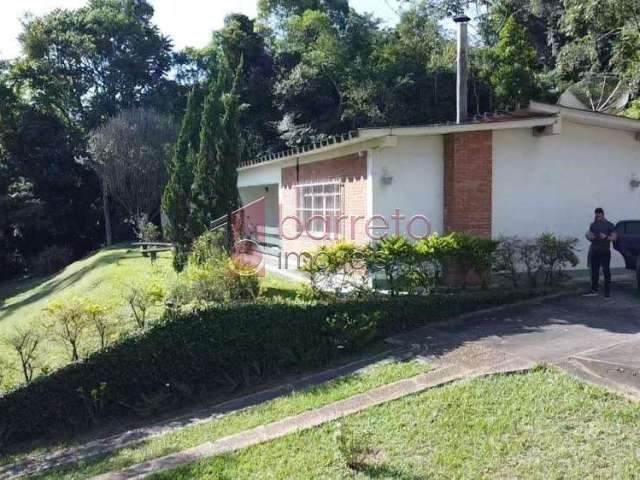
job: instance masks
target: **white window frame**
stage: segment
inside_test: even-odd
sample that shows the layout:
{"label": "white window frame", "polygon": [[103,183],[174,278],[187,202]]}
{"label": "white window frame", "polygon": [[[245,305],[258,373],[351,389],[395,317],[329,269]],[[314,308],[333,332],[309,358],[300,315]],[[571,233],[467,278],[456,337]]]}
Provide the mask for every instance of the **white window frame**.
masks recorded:
{"label": "white window frame", "polygon": [[[344,182],[339,180],[329,181],[304,183],[296,185],[296,213],[304,232],[319,236],[328,234],[334,238],[338,238],[342,232],[336,230],[337,225],[341,231],[343,225],[338,225],[337,218],[344,214]],[[309,218],[320,216],[329,221],[312,221],[307,225]],[[309,199],[312,207],[305,207],[305,199]],[[315,224],[321,224],[323,228],[318,230]],[[329,233],[325,229],[328,223],[329,229]],[[328,198],[333,198],[333,202],[329,202]],[[329,205],[333,203],[333,208]]]}

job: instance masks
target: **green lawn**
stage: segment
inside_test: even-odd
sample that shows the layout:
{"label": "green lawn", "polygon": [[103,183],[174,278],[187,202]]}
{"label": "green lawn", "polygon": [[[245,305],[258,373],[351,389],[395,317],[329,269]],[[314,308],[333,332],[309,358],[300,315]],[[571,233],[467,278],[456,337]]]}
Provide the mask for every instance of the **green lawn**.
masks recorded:
{"label": "green lawn", "polygon": [[359,373],[345,376],[310,389],[300,391],[260,405],[246,409],[241,412],[155,438],[131,448],[125,448],[106,457],[87,461],[64,471],[53,472],[38,478],[55,479],[79,479],[122,468],[152,458],[158,457],[267,423],[304,412],[401,379],[411,377],[428,370],[429,366],[422,361],[414,360],[405,362],[398,361],[383,363]]}
{"label": "green lawn", "polygon": [[[3,362],[8,362],[11,368],[2,370],[5,374],[4,383],[0,382],[0,391],[23,380],[17,367],[17,354],[3,341],[12,333],[16,326],[42,326],[44,318],[43,309],[53,302],[73,297],[87,298],[105,307],[110,317],[118,321],[118,330],[122,333],[134,328],[130,307],[126,303],[125,294],[133,285],[154,281],[168,289],[175,278],[171,265],[171,253],[161,253],[154,264],[149,259],[141,256],[137,248],[122,245],[102,250],[70,265],[57,274],[47,278],[29,279],[23,281],[0,284],[0,368]],[[65,347],[48,336],[39,347],[38,363],[47,368],[58,368],[69,361],[69,355]],[[295,296],[297,284],[268,275],[262,281],[262,291],[263,295],[288,297]],[[82,341],[81,351],[85,354],[98,348],[98,336],[88,329]],[[151,313],[151,317],[158,317],[163,307],[159,304]]]}
{"label": "green lawn", "polygon": [[[553,369],[540,368],[528,374],[498,376],[459,382],[367,410],[343,420],[342,425],[334,423],[241,451],[154,476],[155,480],[230,479],[380,479],[415,480],[419,479],[484,478],[570,479],[601,478],[631,479],[640,477],[640,405],[583,383]],[[336,433],[338,429],[351,435],[357,443],[370,448],[361,471],[352,471],[336,448]]]}

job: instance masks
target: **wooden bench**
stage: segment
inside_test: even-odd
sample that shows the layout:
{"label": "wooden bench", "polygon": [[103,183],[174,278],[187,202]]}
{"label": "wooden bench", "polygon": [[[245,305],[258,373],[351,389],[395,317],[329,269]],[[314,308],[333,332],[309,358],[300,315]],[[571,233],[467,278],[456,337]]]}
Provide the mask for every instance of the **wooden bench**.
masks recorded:
{"label": "wooden bench", "polygon": [[152,263],[156,261],[158,252],[159,253],[170,251],[173,249],[173,244],[164,242],[134,242],[133,245],[140,247],[140,251],[143,257],[150,257]]}

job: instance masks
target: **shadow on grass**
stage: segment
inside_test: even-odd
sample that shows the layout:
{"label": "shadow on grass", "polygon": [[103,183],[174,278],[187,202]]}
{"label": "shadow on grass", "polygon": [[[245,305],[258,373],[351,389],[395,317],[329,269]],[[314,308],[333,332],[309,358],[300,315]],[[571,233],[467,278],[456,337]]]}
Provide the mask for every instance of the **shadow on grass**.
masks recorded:
{"label": "shadow on grass", "polygon": [[[129,246],[119,245],[103,251],[113,250],[90,262],[86,265],[69,275],[64,275],[62,271],[48,277],[31,278],[19,281],[15,281],[0,287],[0,314],[9,314],[24,306],[38,301],[52,294],[72,286],[90,271],[106,265],[119,264],[120,261],[139,257],[139,252],[128,250],[121,251]],[[24,294],[32,290],[34,291],[9,306],[2,303],[10,298]],[[84,261],[89,260],[85,257]]]}

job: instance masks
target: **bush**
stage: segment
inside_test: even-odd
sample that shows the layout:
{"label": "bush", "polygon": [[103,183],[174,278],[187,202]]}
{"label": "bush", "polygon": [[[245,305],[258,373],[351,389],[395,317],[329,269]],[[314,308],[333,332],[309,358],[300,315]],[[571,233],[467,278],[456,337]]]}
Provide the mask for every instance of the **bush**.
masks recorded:
{"label": "bush", "polygon": [[538,246],[541,269],[544,276],[545,285],[552,285],[561,276],[564,269],[569,265],[575,267],[579,262],[575,250],[579,239],[570,237],[559,238],[552,234],[543,234],[537,238],[536,242]]}
{"label": "bush", "polygon": [[224,258],[225,250],[225,235],[223,231],[207,231],[196,239],[193,245],[190,253],[188,257],[188,262],[200,266],[206,265],[210,263],[215,263]]}
{"label": "bush", "polygon": [[148,313],[153,307],[161,304],[165,297],[164,288],[160,282],[153,280],[146,283],[129,284],[125,298],[131,310],[132,315],[136,325],[140,329],[146,328],[148,321]]}
{"label": "bush", "polygon": [[172,303],[180,305],[193,304],[200,304],[212,302],[225,302],[256,299],[259,292],[259,283],[257,275],[251,265],[245,264],[238,258],[232,258],[224,249],[224,232],[207,232],[197,239],[188,258],[186,268],[179,274],[178,279],[171,290],[169,298]]}
{"label": "bush", "polygon": [[147,214],[141,214],[129,220],[129,222],[133,227],[137,239],[142,242],[155,242],[160,240],[162,236],[160,228],[150,220]]}
{"label": "bush", "polygon": [[[372,245],[361,247],[344,242],[322,247],[313,254],[303,270],[309,274],[313,290],[316,296],[322,297],[327,295],[361,297],[371,291],[369,287],[369,275],[383,277],[383,283],[393,297],[401,293],[412,295],[418,293],[430,293],[440,281],[444,265],[464,271],[465,278],[469,271],[474,271],[482,277],[484,287],[488,284],[493,252],[498,242],[488,238],[454,233],[443,237],[435,235],[424,238],[415,243],[409,242],[405,237],[397,236],[387,237]],[[374,282],[374,287],[378,287],[380,282]]]}
{"label": "bush", "polygon": [[480,278],[483,288],[487,287],[489,283],[489,276],[492,264],[492,256],[498,245],[498,242],[490,238],[477,236],[466,234],[452,233],[449,236],[455,246],[451,248],[446,258],[447,263],[462,270],[464,280],[463,287],[466,286],[466,279],[469,272],[475,272]]}
{"label": "bush", "polygon": [[367,250],[367,256],[369,271],[374,274],[379,272],[383,274],[385,278],[387,287],[391,295],[395,296],[401,291],[407,291],[413,294],[413,288],[415,284],[411,275],[416,258],[416,251],[414,245],[409,242],[405,237],[399,236],[389,236],[371,246]]}
{"label": "bush", "polygon": [[499,271],[503,271],[510,279],[514,286],[518,286],[520,277],[524,274],[530,287],[535,287],[539,282],[539,277],[543,275],[545,284],[550,285],[556,282],[562,275],[567,266],[575,266],[579,263],[576,253],[577,239],[569,237],[559,238],[552,234],[547,233],[532,239],[522,239],[515,237],[502,237],[499,241],[499,246],[495,253],[494,268]]}
{"label": "bush", "polygon": [[150,411],[166,411],[216,395],[227,395],[241,387],[265,381],[276,375],[322,367],[358,350],[375,339],[467,311],[526,298],[541,292],[519,291],[488,291],[455,295],[447,294],[414,297],[402,296],[359,301],[278,303],[265,301],[227,306],[211,306],[183,312],[173,312],[141,334],[124,338],[119,342],[50,374],[40,376],[28,384],[0,397],[0,437],[4,445],[44,436],[79,432],[106,420],[140,415]]}
{"label": "bush", "polygon": [[30,271],[36,275],[47,275],[55,273],[65,267],[73,261],[73,253],[70,248],[61,246],[49,246],[42,251],[30,260]]}
{"label": "bush", "polygon": [[340,422],[336,426],[334,438],[338,455],[338,460],[348,468],[355,471],[363,471],[367,466],[367,459],[373,452],[371,445],[371,432],[355,432],[349,427]]}
{"label": "bush", "polygon": [[301,269],[309,275],[312,289],[316,296],[322,297],[328,294],[335,296],[348,295],[357,297],[369,292],[366,264],[367,260],[367,250],[347,242],[339,242],[331,246],[323,246],[315,252]]}
{"label": "bush", "polygon": [[53,335],[69,352],[71,362],[79,360],[81,353],[81,345],[85,338],[85,334],[89,324],[89,319],[85,311],[85,305],[84,301],[78,298],[71,298],[66,300],[53,302],[46,307],[45,311],[49,318],[48,329]]}

